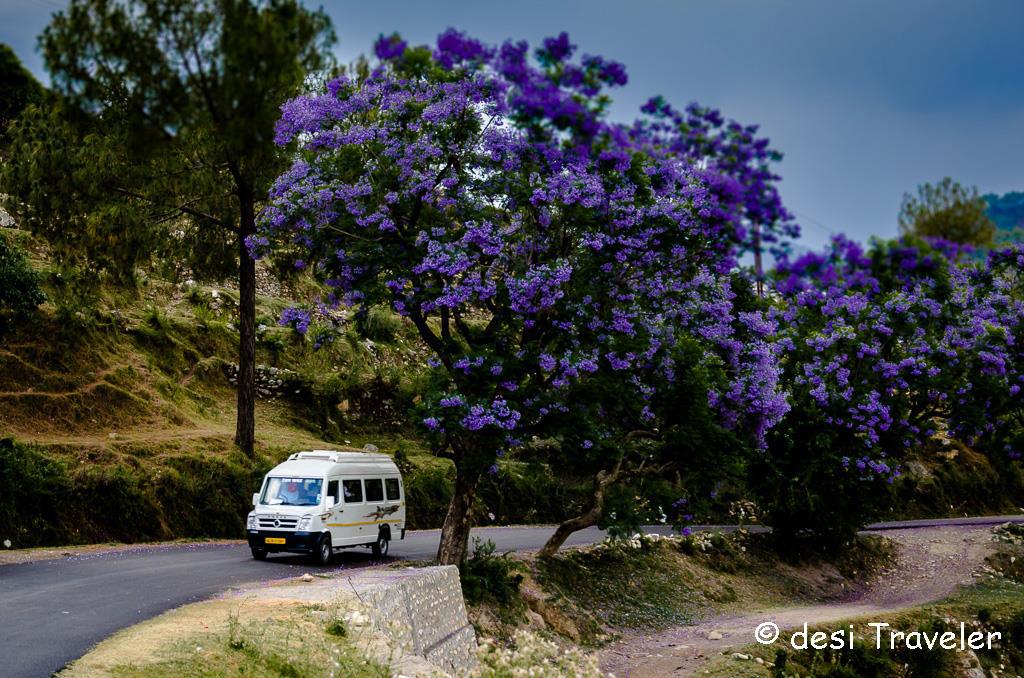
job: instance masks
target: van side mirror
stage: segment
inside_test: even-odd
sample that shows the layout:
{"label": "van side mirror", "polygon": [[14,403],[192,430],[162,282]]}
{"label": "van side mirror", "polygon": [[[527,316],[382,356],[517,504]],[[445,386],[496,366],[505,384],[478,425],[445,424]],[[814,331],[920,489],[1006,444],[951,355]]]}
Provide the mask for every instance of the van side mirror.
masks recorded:
{"label": "van side mirror", "polygon": [[252,496],[252,504],[254,507],[258,505],[259,501],[259,493],[254,493]]}
{"label": "van side mirror", "polygon": [[328,507],[332,507],[338,504],[338,498],[333,495],[328,495],[328,500],[327,505]]}

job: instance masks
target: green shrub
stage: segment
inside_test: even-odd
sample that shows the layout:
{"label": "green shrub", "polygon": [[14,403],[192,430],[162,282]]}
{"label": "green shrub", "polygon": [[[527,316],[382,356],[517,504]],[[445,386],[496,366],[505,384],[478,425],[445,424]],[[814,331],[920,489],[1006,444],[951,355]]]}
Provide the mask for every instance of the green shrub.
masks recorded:
{"label": "green shrub", "polygon": [[408,508],[407,523],[409,529],[428,529],[440,527],[444,520],[453,491],[454,483],[454,470],[452,466],[432,465],[426,468],[419,468],[405,476],[406,503]]}
{"label": "green shrub", "polygon": [[63,334],[70,337],[78,337],[83,330],[96,324],[96,309],[100,296],[98,275],[96,271],[72,265],[67,265],[51,272],[48,278],[48,287],[52,292],[52,301],[55,307],[59,330]]}
{"label": "green shrub", "polygon": [[[908,670],[908,675],[924,678],[937,678],[948,675],[948,670],[953,662],[955,652],[939,648],[928,650],[904,648],[895,652],[895,659],[905,665]],[[940,634],[950,629],[946,622],[941,619],[934,619],[917,630],[929,635]]]}
{"label": "green shrub", "polygon": [[1024,647],[1024,611],[1020,611],[1013,616],[1007,625],[1008,629],[1008,634],[1011,646],[1020,648]]}
{"label": "green shrub", "polygon": [[116,541],[131,542],[188,537],[242,537],[251,494],[270,466],[263,459],[252,461],[239,454],[227,458],[194,454],[167,455],[160,463],[139,467],[125,463],[68,465],[45,455],[42,450],[7,439],[0,440],[0,541],[8,539],[18,548],[35,546]]}
{"label": "green shrub", "polygon": [[480,523],[515,524],[546,524],[559,523],[581,512],[589,487],[567,482],[553,474],[550,466],[545,464],[511,461],[498,464],[498,473],[483,475],[477,490],[478,509],[477,514]]}
{"label": "green shrub", "polygon": [[881,518],[887,507],[893,505],[893,493],[890,485],[882,482],[863,482],[856,473],[847,472],[834,453],[840,435],[837,431],[823,426],[810,415],[798,421],[793,421],[786,430],[774,431],[769,434],[771,448],[767,453],[752,457],[749,474],[750,489],[766,514],[766,522],[773,527],[773,533],[783,551],[798,554],[810,548],[815,550],[838,551],[849,544],[862,526]]}
{"label": "green shrub", "polygon": [[[554,476],[547,465],[510,462],[499,464],[499,473],[486,475],[480,480],[474,510],[478,524],[545,524],[558,523],[579,512],[587,488],[568,483]],[[454,469],[448,461],[420,466],[410,461],[406,452],[402,450],[395,455],[405,479],[408,502],[408,529],[430,529],[440,527],[446,514],[454,487]]]}
{"label": "green shrub", "polygon": [[21,320],[33,313],[47,299],[40,286],[40,282],[36,273],[32,270],[24,253],[0,234],[0,330],[7,322]]}
{"label": "green shrub", "polygon": [[376,342],[393,342],[398,336],[402,329],[402,319],[395,313],[385,308],[375,307],[357,316],[357,330],[361,336]]}
{"label": "green shrub", "polygon": [[519,571],[522,565],[510,559],[509,554],[495,555],[495,544],[492,540],[483,541],[479,538],[473,538],[473,554],[462,563],[460,570],[463,594],[468,603],[473,604],[488,602],[500,605],[509,605],[516,601],[523,576]]}
{"label": "green shrub", "polygon": [[333,619],[326,625],[325,630],[328,635],[339,637],[347,637],[348,631],[345,622],[341,619]]}
{"label": "green shrub", "polygon": [[50,543],[56,544],[66,540],[67,531],[62,510],[71,492],[71,483],[66,466],[59,462],[45,458],[33,450],[17,445],[11,438],[0,439],[0,540],[10,539],[14,547]]}

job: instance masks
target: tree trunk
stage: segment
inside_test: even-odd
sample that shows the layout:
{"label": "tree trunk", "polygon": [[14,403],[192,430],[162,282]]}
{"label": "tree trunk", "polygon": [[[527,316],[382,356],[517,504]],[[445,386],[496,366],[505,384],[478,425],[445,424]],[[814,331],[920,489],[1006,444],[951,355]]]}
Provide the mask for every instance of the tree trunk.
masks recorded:
{"label": "tree trunk", "polygon": [[758,297],[763,297],[763,276],[762,247],[760,225],[756,221],[753,225],[754,233],[754,255],[756,282],[756,289]]}
{"label": "tree trunk", "polygon": [[437,556],[438,563],[444,565],[460,565],[466,556],[472,520],[471,513],[480,476],[479,472],[469,472],[456,465],[456,477],[454,491],[442,528]]}
{"label": "tree trunk", "polygon": [[246,454],[251,456],[254,451],[255,409],[255,297],[256,288],[255,262],[249,255],[245,242],[247,236],[255,233],[255,208],[251,198],[240,196],[241,208],[240,228],[238,237],[239,257],[239,340],[236,431],[235,444]]}
{"label": "tree trunk", "polygon": [[554,555],[572,533],[597,524],[603,510],[603,505],[607,488],[619,478],[621,469],[621,460],[610,474],[602,469],[595,477],[590,505],[587,511],[582,514],[561,523],[546,543],[537,553],[538,557],[550,557]]}

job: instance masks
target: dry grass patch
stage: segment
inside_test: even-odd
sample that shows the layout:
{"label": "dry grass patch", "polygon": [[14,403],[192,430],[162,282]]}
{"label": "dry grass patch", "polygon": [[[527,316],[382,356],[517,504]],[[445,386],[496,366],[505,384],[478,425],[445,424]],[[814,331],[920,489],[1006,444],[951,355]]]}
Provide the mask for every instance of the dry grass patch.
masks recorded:
{"label": "dry grass patch", "polygon": [[226,598],[184,606],[122,631],[101,643],[58,675],[68,678],[103,676],[292,676],[297,678],[326,676],[381,677],[391,675],[386,666],[369,656],[368,648],[379,643],[368,631],[350,633],[344,619],[346,605],[310,605],[299,600]]}

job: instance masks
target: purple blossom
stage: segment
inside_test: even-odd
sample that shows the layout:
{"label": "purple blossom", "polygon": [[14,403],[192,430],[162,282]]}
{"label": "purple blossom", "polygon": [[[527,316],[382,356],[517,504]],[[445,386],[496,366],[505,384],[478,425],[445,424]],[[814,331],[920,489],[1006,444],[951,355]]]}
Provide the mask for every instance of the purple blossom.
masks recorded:
{"label": "purple blossom", "polygon": [[374,52],[378,59],[388,61],[400,58],[404,53],[407,47],[407,43],[401,39],[398,34],[393,34],[389,36],[381,35],[374,44]]}
{"label": "purple blossom", "polygon": [[309,310],[296,307],[291,307],[284,310],[279,319],[278,324],[282,326],[292,326],[300,335],[305,335],[311,322],[311,314]]}

